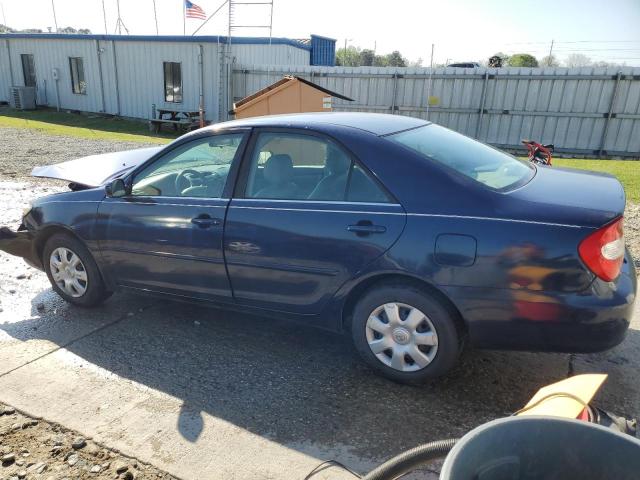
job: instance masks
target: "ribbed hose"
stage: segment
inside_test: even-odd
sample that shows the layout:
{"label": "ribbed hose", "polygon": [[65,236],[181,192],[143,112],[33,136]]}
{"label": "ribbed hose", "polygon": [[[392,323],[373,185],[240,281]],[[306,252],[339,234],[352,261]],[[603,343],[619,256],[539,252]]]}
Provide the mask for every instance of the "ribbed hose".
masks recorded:
{"label": "ribbed hose", "polygon": [[426,464],[433,460],[445,457],[452,448],[457,443],[458,439],[450,439],[432,442],[416,447],[390,459],[367,474],[362,480],[393,480]]}

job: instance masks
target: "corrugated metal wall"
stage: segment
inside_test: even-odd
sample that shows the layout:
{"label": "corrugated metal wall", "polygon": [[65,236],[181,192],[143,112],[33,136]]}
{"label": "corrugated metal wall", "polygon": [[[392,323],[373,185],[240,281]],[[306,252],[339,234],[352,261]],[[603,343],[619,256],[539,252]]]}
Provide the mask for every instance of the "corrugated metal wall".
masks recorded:
{"label": "corrugated metal wall", "polygon": [[233,84],[234,97],[242,98],[289,74],[298,75],[356,100],[351,103],[334,98],[334,110],[392,113],[425,118],[491,144],[509,148],[520,148],[520,141],[525,138],[555,144],[559,152],[579,155],[640,156],[640,68],[518,68],[484,69],[439,68],[430,73],[428,68],[341,67],[288,66],[281,68],[245,65],[235,68]]}
{"label": "corrugated metal wall", "polygon": [[[19,38],[8,36],[0,40],[0,101],[8,102],[10,86],[24,84],[20,54],[33,54],[37,83],[37,104],[53,107],[59,105],[63,109],[112,114],[136,118],[149,118],[154,104],[159,108],[198,111],[200,89],[199,50],[201,44],[203,51],[204,107],[207,121],[227,120],[230,101],[226,77],[231,59],[223,54],[225,45],[214,41],[175,41],[136,37],[129,40],[125,37],[93,36],[85,38],[35,38],[26,36]],[[253,44],[244,39],[244,43],[232,44],[232,56],[236,63],[252,63],[286,65],[292,64],[309,65],[309,49],[286,44]],[[181,103],[165,102],[163,65],[165,61],[181,63],[183,98]],[[74,94],[72,90],[69,63],[69,57],[82,57],[86,84],[86,94]],[[56,86],[52,71],[57,68],[59,79]]]}

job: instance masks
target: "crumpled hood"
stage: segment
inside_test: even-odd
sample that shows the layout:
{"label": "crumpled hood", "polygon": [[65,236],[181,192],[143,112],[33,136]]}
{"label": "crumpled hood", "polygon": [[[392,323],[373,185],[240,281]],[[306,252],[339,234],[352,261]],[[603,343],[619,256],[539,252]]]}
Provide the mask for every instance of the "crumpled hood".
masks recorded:
{"label": "crumpled hood", "polygon": [[89,156],[48,166],[34,167],[31,173],[32,176],[48,178],[59,179],[91,187],[97,187],[114,177],[132,169],[149,159],[164,147],[158,146]]}

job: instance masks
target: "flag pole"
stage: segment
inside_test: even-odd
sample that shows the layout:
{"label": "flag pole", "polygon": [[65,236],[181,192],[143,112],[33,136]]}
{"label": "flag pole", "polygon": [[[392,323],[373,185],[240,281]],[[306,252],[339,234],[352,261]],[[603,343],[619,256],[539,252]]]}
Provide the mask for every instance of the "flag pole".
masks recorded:
{"label": "flag pole", "polygon": [[184,0],[182,0],[183,12],[183,35],[186,35],[186,1]]}

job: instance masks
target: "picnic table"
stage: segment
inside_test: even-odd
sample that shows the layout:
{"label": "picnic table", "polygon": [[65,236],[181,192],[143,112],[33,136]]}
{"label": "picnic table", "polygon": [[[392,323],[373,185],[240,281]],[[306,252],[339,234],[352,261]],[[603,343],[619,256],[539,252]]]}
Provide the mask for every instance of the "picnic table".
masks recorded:
{"label": "picnic table", "polygon": [[151,129],[156,133],[159,132],[163,124],[172,125],[174,130],[178,130],[178,128],[183,128],[186,130],[199,127],[200,112],[198,111],[175,110],[171,109],[162,108],[155,110],[157,116],[149,120]]}

